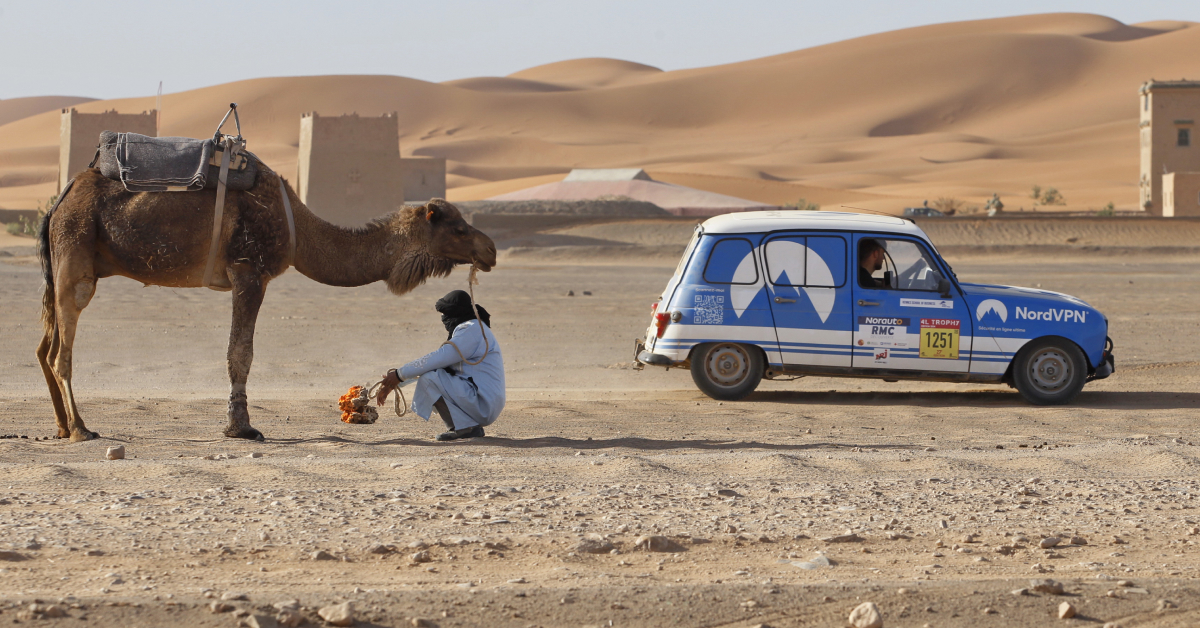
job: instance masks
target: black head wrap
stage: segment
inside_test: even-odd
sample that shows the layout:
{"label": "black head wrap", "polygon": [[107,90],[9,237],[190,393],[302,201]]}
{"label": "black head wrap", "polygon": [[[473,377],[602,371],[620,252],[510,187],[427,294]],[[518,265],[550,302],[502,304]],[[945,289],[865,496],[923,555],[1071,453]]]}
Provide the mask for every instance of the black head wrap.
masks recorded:
{"label": "black head wrap", "polygon": [[[435,309],[441,314],[443,323],[449,334],[448,338],[452,337],[454,329],[460,324],[477,318],[472,308],[470,295],[466,292],[461,290],[456,290],[449,293],[436,302]],[[480,320],[490,328],[490,315],[483,307],[477,305]]]}

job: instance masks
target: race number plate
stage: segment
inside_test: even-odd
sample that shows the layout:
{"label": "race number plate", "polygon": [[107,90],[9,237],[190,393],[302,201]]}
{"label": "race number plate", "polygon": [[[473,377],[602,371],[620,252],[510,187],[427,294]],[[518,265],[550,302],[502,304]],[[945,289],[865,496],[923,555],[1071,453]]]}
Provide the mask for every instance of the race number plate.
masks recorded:
{"label": "race number plate", "polygon": [[921,319],[920,332],[919,358],[957,359],[959,351],[960,329],[960,321],[943,319]]}

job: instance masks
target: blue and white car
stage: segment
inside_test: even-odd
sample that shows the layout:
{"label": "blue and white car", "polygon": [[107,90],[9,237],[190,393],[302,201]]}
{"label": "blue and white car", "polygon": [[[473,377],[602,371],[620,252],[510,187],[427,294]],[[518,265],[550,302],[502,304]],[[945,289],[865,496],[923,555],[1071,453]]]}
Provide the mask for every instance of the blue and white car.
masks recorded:
{"label": "blue and white car", "polygon": [[[1108,377],[1115,369],[1107,318],[1079,298],[1046,290],[959,282],[927,236],[914,222],[894,217],[835,212],[770,211],[726,214],[699,224],[675,272],[652,310],[652,320],[644,339],[635,343],[635,359],[642,365],[689,368],[698,387],[713,399],[737,400],[753,392],[764,377],[788,379],[800,375],[1009,384],[1031,403],[1045,405],[1071,402],[1087,381]],[[860,253],[883,247],[878,269],[860,267]]]}

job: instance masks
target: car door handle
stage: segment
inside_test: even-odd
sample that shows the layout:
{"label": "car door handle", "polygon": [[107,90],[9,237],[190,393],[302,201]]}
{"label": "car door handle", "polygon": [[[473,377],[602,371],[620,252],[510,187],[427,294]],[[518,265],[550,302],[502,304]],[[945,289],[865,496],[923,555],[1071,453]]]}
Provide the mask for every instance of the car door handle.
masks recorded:
{"label": "car door handle", "polygon": [[861,299],[857,302],[859,306],[879,306],[880,304],[879,302],[869,301],[863,300]]}
{"label": "car door handle", "polygon": [[786,298],[776,296],[773,301],[777,304],[790,303],[795,303],[797,299]]}

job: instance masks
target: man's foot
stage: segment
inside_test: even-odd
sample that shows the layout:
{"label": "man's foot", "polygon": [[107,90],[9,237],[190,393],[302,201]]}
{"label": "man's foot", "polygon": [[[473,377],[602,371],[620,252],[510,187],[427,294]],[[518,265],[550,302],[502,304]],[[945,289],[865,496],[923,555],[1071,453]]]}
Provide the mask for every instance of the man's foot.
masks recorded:
{"label": "man's foot", "polygon": [[485,433],[482,426],[473,426],[475,427],[458,430],[452,430],[439,434],[436,438],[437,441],[443,442],[469,438],[484,437]]}

